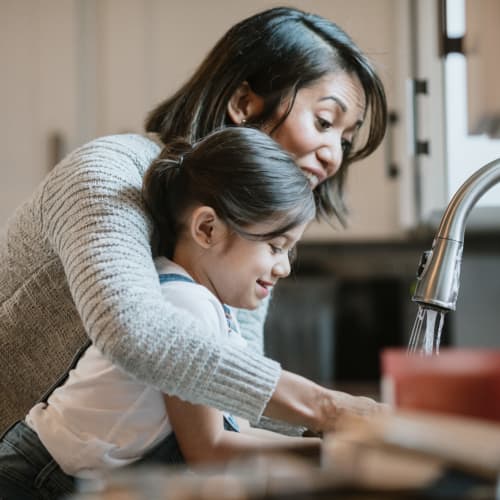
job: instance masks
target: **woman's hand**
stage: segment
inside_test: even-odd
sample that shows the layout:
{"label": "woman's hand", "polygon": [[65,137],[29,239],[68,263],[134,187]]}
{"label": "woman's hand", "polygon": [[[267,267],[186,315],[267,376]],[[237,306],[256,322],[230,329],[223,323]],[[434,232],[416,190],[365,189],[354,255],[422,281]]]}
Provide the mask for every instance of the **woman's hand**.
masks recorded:
{"label": "woman's hand", "polygon": [[369,397],[359,396],[354,396],[347,393],[322,388],[325,392],[320,405],[320,416],[316,424],[321,432],[334,431],[340,418],[345,415],[354,415],[362,417],[368,417],[375,414],[390,411],[390,407],[385,404],[379,403]]}
{"label": "woman's hand", "polygon": [[327,389],[305,378],[287,371],[283,371],[275,391],[264,412],[265,416],[299,425],[303,425],[315,432],[325,432],[334,430],[340,417],[347,414],[362,416],[367,416],[377,413],[390,411],[388,405],[378,403],[371,398],[351,395],[346,393]]}

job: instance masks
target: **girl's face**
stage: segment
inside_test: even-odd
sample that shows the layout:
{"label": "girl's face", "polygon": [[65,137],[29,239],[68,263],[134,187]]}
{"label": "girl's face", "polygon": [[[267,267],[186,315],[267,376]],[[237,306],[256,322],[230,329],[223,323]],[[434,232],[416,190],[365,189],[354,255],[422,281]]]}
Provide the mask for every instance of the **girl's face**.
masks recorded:
{"label": "girl's face", "polygon": [[273,128],[289,107],[290,100],[286,101],[280,106],[276,119],[265,125],[264,129],[286,150],[295,156],[296,162],[309,179],[313,189],[319,184],[335,174],[342,163],[344,153],[348,150],[364,118],[366,105],[364,91],[357,75],[343,72],[329,74],[310,86],[302,88],[298,91],[290,112],[282,124],[272,133]]}
{"label": "girl's face", "polygon": [[[212,247],[204,256],[205,284],[222,302],[231,306],[248,309],[254,309],[258,307],[262,300],[266,298],[279,279],[288,276],[290,272],[290,265],[289,254],[301,236],[307,224],[304,224],[270,240],[260,241],[246,239],[236,234],[229,234],[228,230]],[[262,234],[272,230],[272,226],[268,224],[257,224],[249,228],[249,232],[256,234]]]}

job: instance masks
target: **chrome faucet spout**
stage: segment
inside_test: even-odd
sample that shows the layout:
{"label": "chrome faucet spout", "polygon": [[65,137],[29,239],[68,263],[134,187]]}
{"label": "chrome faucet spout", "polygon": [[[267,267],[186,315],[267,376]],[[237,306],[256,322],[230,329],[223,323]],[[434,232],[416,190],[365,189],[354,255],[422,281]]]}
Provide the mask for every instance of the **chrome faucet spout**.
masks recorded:
{"label": "chrome faucet spout", "polygon": [[464,240],[465,227],[469,213],[484,193],[500,181],[500,158],[487,164],[478,170],[465,181],[452,198],[442,218],[431,249],[423,254],[417,273],[417,285],[412,300],[416,302],[440,309],[449,310],[455,310],[459,287],[460,269]]}

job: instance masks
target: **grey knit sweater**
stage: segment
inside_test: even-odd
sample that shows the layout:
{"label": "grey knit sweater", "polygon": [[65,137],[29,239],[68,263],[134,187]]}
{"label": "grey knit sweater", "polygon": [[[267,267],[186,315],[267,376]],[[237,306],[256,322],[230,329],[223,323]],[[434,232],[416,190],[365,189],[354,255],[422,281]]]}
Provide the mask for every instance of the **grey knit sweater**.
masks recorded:
{"label": "grey knit sweater", "polygon": [[114,362],[139,379],[164,391],[195,403],[203,403],[237,414],[254,422],[258,420],[273,392],[280,374],[280,365],[262,355],[262,325],[266,308],[253,313],[241,311],[238,316],[243,334],[252,348],[248,350],[227,344],[219,345],[203,334],[203,325],[187,314],[164,301],[150,251],[151,224],[144,210],[140,193],[143,173],[159,151],[159,146],[149,138],[133,134],[102,137],[83,146],[68,156],[50,173],[31,198],[18,209],[0,237],[0,433],[11,423],[24,416],[29,409],[66,369],[75,353],[88,337]]}

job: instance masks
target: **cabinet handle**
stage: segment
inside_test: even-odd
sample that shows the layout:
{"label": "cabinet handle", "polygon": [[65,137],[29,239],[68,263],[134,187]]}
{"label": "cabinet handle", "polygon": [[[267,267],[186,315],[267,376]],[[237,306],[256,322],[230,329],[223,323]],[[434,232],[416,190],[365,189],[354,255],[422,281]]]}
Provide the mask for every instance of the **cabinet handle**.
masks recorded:
{"label": "cabinet handle", "polygon": [[386,140],[386,168],[387,176],[391,179],[396,179],[399,175],[400,171],[399,167],[395,161],[394,140],[394,128],[399,121],[399,117],[396,111],[389,111],[388,116],[388,124]]}
{"label": "cabinet handle", "polygon": [[52,170],[57,163],[59,163],[66,153],[66,142],[63,134],[59,131],[55,131],[50,134],[48,140],[48,171]]}
{"label": "cabinet handle", "polygon": [[407,92],[407,105],[409,120],[408,126],[409,134],[409,151],[415,156],[424,154],[428,155],[430,152],[430,146],[429,141],[420,141],[417,136],[419,127],[419,121],[417,100],[419,95],[428,95],[428,84],[426,79],[411,79],[408,81]]}
{"label": "cabinet handle", "polygon": [[422,183],[419,162],[416,158],[420,155],[430,155],[430,145],[429,141],[423,141],[418,139],[419,124],[418,101],[419,95],[426,95],[428,92],[428,82],[424,79],[409,79],[407,82],[407,99],[408,121],[408,150],[413,159],[413,185],[415,209],[418,219],[416,220],[421,220],[422,210],[421,204],[422,194]]}

